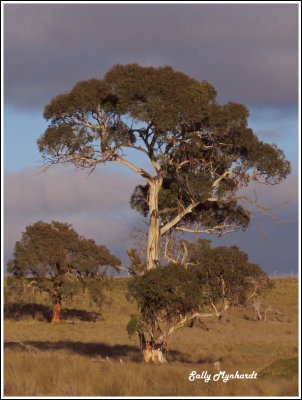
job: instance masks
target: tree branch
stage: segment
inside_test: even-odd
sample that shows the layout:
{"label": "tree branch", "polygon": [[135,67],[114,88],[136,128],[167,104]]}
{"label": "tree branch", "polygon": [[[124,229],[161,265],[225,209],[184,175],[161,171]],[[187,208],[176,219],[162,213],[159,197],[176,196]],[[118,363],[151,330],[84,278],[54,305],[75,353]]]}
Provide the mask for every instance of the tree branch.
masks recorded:
{"label": "tree branch", "polygon": [[236,200],[240,200],[243,206],[247,211],[252,218],[255,219],[255,216],[253,211],[248,207],[247,206],[245,202],[247,202],[256,207],[259,212],[263,215],[264,215],[268,216],[277,221],[282,222],[289,222],[288,220],[286,221],[266,211],[270,211],[277,207],[273,207],[267,208],[262,206],[255,200],[253,200],[248,197],[244,195],[235,198]]}
{"label": "tree branch", "polygon": [[186,232],[197,233],[218,233],[222,235],[223,234],[229,233],[234,231],[234,229],[224,231],[222,230],[228,227],[234,227],[237,225],[227,224],[221,224],[223,225],[218,225],[212,228],[203,229],[199,229],[198,227],[194,229],[187,228],[185,227],[177,227],[174,229]]}
{"label": "tree branch", "polygon": [[180,221],[186,214],[191,213],[194,208],[200,203],[198,202],[193,202],[181,212],[174,218],[169,222],[164,225],[160,230],[160,234],[163,235]]}
{"label": "tree branch", "polygon": [[147,151],[143,148],[142,147],[129,144],[122,144],[121,147],[131,148],[142,152],[148,156],[149,156]]}
{"label": "tree branch", "polygon": [[184,248],[184,251],[183,256],[181,262],[181,264],[186,265],[187,267],[186,262],[188,254],[188,250],[184,240],[182,240],[182,244]]}
{"label": "tree branch", "polygon": [[161,209],[158,213],[159,215],[164,214],[170,212],[176,211],[177,209],[177,207],[172,207],[174,208],[166,208],[162,210]]}
{"label": "tree branch", "polygon": [[167,260],[170,261],[175,264],[177,263],[177,259],[176,261],[173,257],[169,256],[167,251],[168,247],[170,240],[169,242],[169,238],[167,235],[165,243],[164,253],[163,257]]}
{"label": "tree branch", "polygon": [[117,268],[121,270],[125,271],[131,275],[130,269],[126,267],[120,266],[115,266],[115,268]]}
{"label": "tree branch", "polygon": [[212,185],[213,190],[223,178],[224,179],[227,175],[233,173],[231,172],[233,171],[227,170],[217,179],[216,179]]}
{"label": "tree branch", "polygon": [[201,313],[195,312],[195,313],[191,315],[187,315],[183,317],[181,317],[180,321],[174,325],[169,327],[167,331],[158,337],[157,342],[162,342],[167,341],[167,338],[171,335],[177,330],[183,327],[189,323],[187,322],[189,322],[196,318],[205,318],[214,317],[217,315],[210,313]]}
{"label": "tree branch", "polygon": [[153,177],[147,172],[143,169],[134,165],[134,164],[129,161],[124,159],[121,157],[117,155],[115,155],[115,161],[127,166],[128,167],[133,171],[142,176],[148,180],[153,181]]}

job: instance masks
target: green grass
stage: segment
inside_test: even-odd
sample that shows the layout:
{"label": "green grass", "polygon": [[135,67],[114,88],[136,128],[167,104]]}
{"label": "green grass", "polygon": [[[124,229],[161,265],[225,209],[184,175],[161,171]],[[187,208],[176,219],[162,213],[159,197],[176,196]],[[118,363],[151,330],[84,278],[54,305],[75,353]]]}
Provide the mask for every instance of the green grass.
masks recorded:
{"label": "green grass", "polygon": [[[272,316],[265,322],[255,321],[253,309],[238,307],[229,311],[230,322],[224,324],[214,320],[207,320],[208,331],[197,327],[180,329],[170,339],[167,357],[169,363],[163,366],[142,364],[138,338],[135,335],[129,339],[126,328],[130,315],[137,312],[136,304],[128,302],[125,296],[126,279],[120,278],[113,281],[111,289],[107,291],[107,301],[101,310],[91,303],[85,294],[80,294],[63,305],[64,310],[77,310],[66,314],[62,324],[53,326],[40,316],[30,312],[25,308],[20,314],[18,319],[10,318],[5,319],[4,332],[4,395],[11,396],[165,396],[296,396],[298,392],[298,375],[293,373],[298,353],[298,281],[290,278],[276,279],[276,286],[262,302],[266,305],[272,305],[288,315],[280,322]],[[215,361],[220,361],[222,369],[231,374],[237,370],[241,373],[250,373],[254,370],[266,378],[249,381],[231,380],[227,383],[211,381],[207,383],[199,381],[190,382],[187,377],[192,370],[214,372]],[[51,304],[46,296],[36,295],[33,304],[42,305],[51,312]],[[95,322],[87,320],[82,316],[94,312],[100,314]],[[277,379],[274,371],[284,372]]]}
{"label": "green grass", "polygon": [[291,378],[297,375],[298,375],[298,357],[293,357],[295,358],[285,359],[280,359],[272,363],[267,367],[262,370],[258,373],[258,377],[261,378],[281,378],[279,377],[287,378]]}

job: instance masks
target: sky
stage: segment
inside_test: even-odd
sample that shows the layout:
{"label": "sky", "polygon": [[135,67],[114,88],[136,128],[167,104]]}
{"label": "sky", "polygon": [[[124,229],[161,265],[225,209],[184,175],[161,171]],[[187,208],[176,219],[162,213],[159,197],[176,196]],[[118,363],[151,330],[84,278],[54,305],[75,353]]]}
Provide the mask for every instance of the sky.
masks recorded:
{"label": "sky", "polygon": [[[113,164],[101,165],[92,175],[69,168],[57,167],[41,172],[42,160],[35,142],[48,126],[42,115],[44,107],[55,96],[71,89],[76,82],[94,77],[101,78],[113,65],[133,63],[155,67],[168,65],[198,80],[207,80],[217,89],[217,101],[222,104],[231,101],[245,104],[250,110],[249,125],[261,140],[279,145],[292,164],[292,173],[282,184],[272,188],[259,188],[258,198],[266,207],[278,206],[273,213],[286,221],[281,224],[259,215],[259,226],[253,222],[247,231],[216,238],[212,236],[203,236],[213,241],[213,245],[237,245],[249,254],[250,261],[259,263],[267,273],[282,275],[298,272],[298,211],[300,154],[299,125],[299,15],[298,2],[261,4],[235,3],[202,3],[134,4],[74,3],[62,4],[2,2],[3,72],[2,144],[3,182],[3,267],[12,255],[15,243],[28,225],[40,220],[48,222],[55,220],[70,223],[81,234],[94,239],[99,244],[104,244],[128,266],[126,249],[132,245],[127,238],[133,226],[144,226],[141,216],[130,209],[129,200],[133,188],[143,180],[125,167]],[[146,161],[135,158],[138,164]]]}

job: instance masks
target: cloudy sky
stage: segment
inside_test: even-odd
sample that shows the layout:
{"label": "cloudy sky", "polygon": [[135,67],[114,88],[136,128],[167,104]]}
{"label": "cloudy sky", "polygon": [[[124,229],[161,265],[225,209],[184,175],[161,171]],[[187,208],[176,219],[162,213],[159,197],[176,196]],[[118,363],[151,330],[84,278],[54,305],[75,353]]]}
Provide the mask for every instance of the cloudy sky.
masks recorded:
{"label": "cloudy sky", "polygon": [[4,178],[4,265],[11,256],[15,242],[19,239],[27,224],[42,220],[47,221],[56,220],[70,222],[78,232],[105,245],[127,264],[126,249],[130,245],[125,239],[131,227],[142,223],[140,217],[129,206],[129,197],[134,187],[141,180],[134,174],[117,165],[102,166],[90,175],[61,167],[41,173],[41,158],[35,142],[48,125],[42,116],[44,106],[56,95],[70,89],[77,81],[93,77],[100,78],[115,64],[136,63],[155,66],[169,65],[199,80],[208,80],[217,90],[219,103],[233,101],[245,104],[250,110],[249,124],[261,139],[279,145],[292,163],[292,173],[283,184],[270,190],[260,189],[259,197],[266,206],[280,205],[273,212],[288,222],[279,225],[267,218],[259,218],[261,232],[253,223],[246,233],[234,234],[218,239],[212,238],[215,245],[236,244],[249,253],[251,262],[258,262],[268,273],[286,274],[298,269],[298,171],[299,167],[298,140],[298,4],[239,4],[175,4],[83,4],[79,3],[59,4],[15,4],[2,2],[4,58],[4,128],[3,132]]}

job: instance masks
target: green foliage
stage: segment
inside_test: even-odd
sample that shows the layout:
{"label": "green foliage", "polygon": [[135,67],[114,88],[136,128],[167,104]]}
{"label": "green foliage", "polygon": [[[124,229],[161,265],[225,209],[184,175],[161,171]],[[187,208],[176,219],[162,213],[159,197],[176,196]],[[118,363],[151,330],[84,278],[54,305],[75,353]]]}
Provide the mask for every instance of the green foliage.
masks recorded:
{"label": "green foliage", "polygon": [[103,289],[108,287],[106,280],[104,276],[95,276],[91,277],[87,277],[81,280],[83,291],[88,290],[92,302],[99,306],[101,308],[102,305],[105,299],[104,291],[105,290]]}
{"label": "green foliage", "polygon": [[142,327],[141,321],[140,320],[137,314],[130,314],[130,319],[126,327],[128,334],[129,337],[133,336],[134,334],[141,331]]}
{"label": "green foliage", "polygon": [[236,246],[227,247],[221,246],[215,248],[211,248],[210,241],[204,241],[200,239],[195,244],[189,243],[187,245],[189,252],[189,263],[193,265],[189,268],[197,269],[203,277],[206,283],[203,288],[204,294],[209,302],[217,303],[221,299],[225,298],[234,304],[244,304],[249,294],[253,291],[258,295],[265,289],[269,289],[272,285],[266,274],[259,265],[248,262],[248,255]]}
{"label": "green foliage", "polygon": [[190,269],[185,269],[185,267],[179,264],[169,264],[167,265],[147,272],[142,276],[137,276],[131,279],[128,284],[128,289],[131,297],[135,299],[141,312],[144,322],[153,323],[161,314],[168,321],[181,314],[184,315],[192,311],[199,309],[203,302],[202,286],[203,282],[203,278],[196,270]]}
{"label": "green foliage", "polygon": [[12,276],[5,276],[4,293],[4,304],[13,303],[24,304],[30,302],[34,302],[37,294],[39,291],[36,285],[36,281],[35,281],[30,277],[24,277],[16,278]]}
{"label": "green foliage", "polygon": [[167,66],[158,68],[148,67],[142,67],[136,64],[130,65],[117,65],[110,70],[106,75],[104,81],[108,83],[113,88],[117,98],[117,104],[116,109],[119,114],[124,114],[128,113],[136,119],[142,122],[149,123],[151,120],[156,128],[158,139],[164,139],[168,131],[172,131],[183,124],[200,119],[201,109],[205,108],[208,103],[214,100],[216,93],[215,89],[207,82],[199,82],[191,78],[180,72],[174,71],[171,67]]}
{"label": "green foliage", "polygon": [[88,288],[91,293],[93,300],[100,302],[102,298],[101,281],[103,281],[108,266],[114,267],[120,264],[120,260],[111,254],[106,247],[97,245],[93,240],[82,237],[68,224],[55,221],[49,224],[38,220],[35,224],[27,226],[21,240],[16,242],[14,254],[14,258],[8,262],[8,272],[13,274],[15,278],[14,283],[17,289],[28,275],[32,276],[31,282],[38,291],[48,293],[54,302],[61,302],[68,297],[70,298],[84,288]]}
{"label": "green foliage", "polygon": [[266,290],[272,287],[272,283],[259,265],[248,262],[248,255],[236,246],[227,247],[223,246],[212,248],[210,240],[199,239],[194,243],[185,242],[188,250],[189,259],[186,267],[180,264],[169,264],[146,272],[141,276],[136,276],[128,281],[128,288],[129,296],[136,301],[140,312],[140,317],[132,316],[127,327],[128,333],[146,331],[152,339],[157,331],[162,332],[162,325],[173,326],[182,317],[191,315],[196,312],[202,311],[205,307],[209,307],[213,311],[212,306],[217,311],[219,304],[222,303],[222,310],[227,300],[229,305],[245,304],[249,295],[258,296]]}
{"label": "green foliage", "polygon": [[129,248],[127,251],[128,257],[130,258],[130,262],[131,264],[129,270],[130,274],[134,275],[141,274],[143,273],[146,267],[139,256],[136,249],[134,248]]}
{"label": "green foliage", "polygon": [[[200,82],[168,66],[156,68],[130,64],[113,66],[102,79],[92,79],[77,83],[70,92],[57,96],[45,107],[44,116],[50,122],[48,128],[38,141],[39,149],[45,159],[52,163],[74,164],[76,167],[94,169],[100,162],[115,161],[125,153],[124,148],[130,148],[144,153],[152,162],[157,162],[157,176],[164,179],[159,196],[159,213],[162,224],[167,223],[193,202],[197,204],[193,211],[183,216],[173,228],[194,225],[211,229],[225,223],[244,229],[249,225],[250,213],[242,207],[236,195],[243,186],[247,186],[252,181],[260,181],[276,185],[290,173],[290,164],[285,158],[284,153],[274,145],[267,144],[259,140],[246,121],[250,113],[244,105],[231,102],[221,105],[216,102],[216,90],[206,81]],[[130,201],[131,206],[145,216],[149,213],[148,204],[149,184],[136,186]],[[226,171],[230,172],[221,178]]]}

